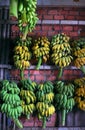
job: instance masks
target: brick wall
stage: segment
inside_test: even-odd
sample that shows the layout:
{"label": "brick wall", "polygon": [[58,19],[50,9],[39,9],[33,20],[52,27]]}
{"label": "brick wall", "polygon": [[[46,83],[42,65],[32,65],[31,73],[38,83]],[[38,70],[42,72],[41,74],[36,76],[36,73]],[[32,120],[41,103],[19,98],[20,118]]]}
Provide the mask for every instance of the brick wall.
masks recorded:
{"label": "brick wall", "polygon": [[[71,37],[71,39],[76,39],[80,37],[84,37],[85,35],[85,8],[77,7],[39,7],[37,8],[37,12],[39,19],[39,20],[35,28],[32,33],[28,33],[28,35],[33,37],[34,38],[40,36],[47,36],[50,40],[52,37],[52,36],[60,32],[64,32],[65,33]],[[53,81],[57,78],[58,70],[57,68],[53,69],[45,69],[37,71],[35,69],[31,70],[28,70],[28,76],[33,80],[40,82],[47,80],[49,80]],[[64,69],[64,74],[63,72],[62,80],[73,80],[78,77],[82,76],[82,75],[81,71],[76,69]],[[12,25],[11,28],[11,37],[14,38],[19,35],[19,27],[18,29],[17,25]]]}
{"label": "brick wall", "polygon": [[[72,39],[76,39],[80,37],[84,37],[85,35],[85,9],[83,8],[73,7],[67,8],[69,7],[38,7],[37,11],[39,19],[39,20],[33,32],[29,33],[28,34],[28,35],[33,37],[34,38],[40,36],[47,36],[51,41],[52,36],[58,33],[63,32],[70,36]],[[48,66],[45,68],[43,67],[42,69],[38,70],[35,69],[35,65],[32,69],[31,66],[29,69],[24,71],[24,75],[26,78],[30,77],[30,78],[38,83],[45,82],[43,81],[49,80],[53,82],[57,79],[58,69],[56,66]],[[72,81],[75,79],[80,77],[83,76],[82,72],[78,69],[70,67],[69,68],[65,68],[63,71],[63,75],[61,79],[63,80],[67,80]],[[7,78],[9,79],[18,80],[20,79],[19,72],[19,70],[13,69],[11,70],[10,70]],[[74,123],[75,122],[76,122],[76,126],[79,126],[79,120],[75,120],[75,117],[73,112],[69,117],[69,120],[67,117],[66,125],[69,126],[75,126]],[[17,24],[13,24],[11,27],[11,38],[14,39],[15,39],[15,37],[19,35],[19,29],[17,26]],[[83,120],[83,116],[82,115],[80,120]],[[80,126],[84,126],[82,124],[82,122]],[[77,130],[78,130],[78,128],[74,128]],[[52,128],[54,129],[56,129],[57,128]],[[66,129],[68,129],[69,128],[64,128]],[[52,129],[51,128],[47,128],[50,129]],[[62,129],[64,129],[63,128],[59,128]],[[73,127],[72,130],[74,129]],[[70,124],[69,122],[70,120]]]}
{"label": "brick wall", "polygon": [[[35,36],[40,36],[44,35],[49,37],[49,38],[56,34],[60,32],[63,32],[67,34],[72,38],[75,38],[85,36],[85,8],[71,7],[38,7],[37,10],[38,15],[39,19],[39,21],[32,33],[29,33],[29,35],[34,37]],[[16,29],[16,33],[18,32],[17,27],[13,26],[15,27],[13,28],[12,26],[12,32],[11,32],[13,36],[13,33],[15,33],[14,29],[14,28],[15,28]]]}

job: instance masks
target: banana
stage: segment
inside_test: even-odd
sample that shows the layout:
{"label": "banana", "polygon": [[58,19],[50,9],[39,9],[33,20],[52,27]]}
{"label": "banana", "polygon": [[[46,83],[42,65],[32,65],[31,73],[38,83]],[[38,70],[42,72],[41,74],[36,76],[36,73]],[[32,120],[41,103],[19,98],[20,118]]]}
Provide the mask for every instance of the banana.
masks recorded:
{"label": "banana", "polygon": [[[41,63],[45,61],[46,62],[48,60],[49,56],[50,46],[49,48],[50,43],[47,37],[40,37],[34,41],[34,45],[32,49],[33,50],[33,54],[36,59],[37,61],[38,59],[38,64],[37,63],[36,69],[39,69],[41,64],[43,64]],[[39,64],[39,66],[37,65]]]}

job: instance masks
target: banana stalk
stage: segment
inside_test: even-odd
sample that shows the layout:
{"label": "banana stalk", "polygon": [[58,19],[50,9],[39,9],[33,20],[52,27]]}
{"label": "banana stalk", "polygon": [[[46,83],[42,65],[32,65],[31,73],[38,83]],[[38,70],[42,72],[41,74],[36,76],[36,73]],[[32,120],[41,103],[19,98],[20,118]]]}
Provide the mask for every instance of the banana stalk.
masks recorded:
{"label": "banana stalk", "polygon": [[62,111],[62,116],[61,120],[62,118],[61,124],[62,126],[66,126],[65,125],[66,114],[66,110],[64,108]]}
{"label": "banana stalk", "polygon": [[43,117],[43,121],[42,128],[45,129],[46,127],[46,117]]}
{"label": "banana stalk", "polygon": [[17,18],[18,20],[18,0],[10,0],[10,8],[9,6],[10,10],[9,8],[10,12],[10,16],[13,16]]}
{"label": "banana stalk", "polygon": [[42,57],[39,57],[38,59],[38,63],[36,67],[36,68],[38,71],[42,63]]}
{"label": "banana stalk", "polygon": [[25,116],[28,118],[26,119],[30,119],[30,114],[29,114]]}
{"label": "banana stalk", "polygon": [[85,75],[85,66],[84,65],[80,67],[80,69]]}
{"label": "banana stalk", "polygon": [[24,31],[23,34],[22,39],[23,41],[27,39],[26,38],[28,33],[28,26],[26,26]]}
{"label": "banana stalk", "polygon": [[61,78],[63,73],[63,68],[61,68],[59,69],[58,78]]}
{"label": "banana stalk", "polygon": [[24,70],[20,70],[20,78],[23,79],[24,79]]}
{"label": "banana stalk", "polygon": [[23,128],[23,126],[21,122],[17,119],[15,119],[14,122],[17,127],[21,129]]}

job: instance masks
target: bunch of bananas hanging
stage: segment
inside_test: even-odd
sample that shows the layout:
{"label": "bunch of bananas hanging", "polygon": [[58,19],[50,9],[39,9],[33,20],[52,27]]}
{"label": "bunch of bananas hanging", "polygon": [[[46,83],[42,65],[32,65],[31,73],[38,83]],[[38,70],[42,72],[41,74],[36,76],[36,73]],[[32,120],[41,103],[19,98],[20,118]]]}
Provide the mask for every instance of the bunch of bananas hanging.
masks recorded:
{"label": "bunch of bananas hanging", "polygon": [[0,93],[0,94],[2,98],[3,104],[2,102],[1,111],[2,113],[6,113],[7,116],[14,120],[15,123],[18,127],[23,128],[23,127],[19,120],[18,119],[21,115],[22,112],[21,101],[19,96],[20,90],[17,85],[14,81],[3,80],[2,85],[2,89]]}
{"label": "bunch of bananas hanging", "polygon": [[74,41],[73,44],[73,49],[74,61],[74,65],[79,68],[85,73],[84,67],[83,67],[85,63],[85,38],[81,38],[79,39]]}
{"label": "bunch of bananas hanging", "polygon": [[56,109],[60,110],[61,112],[62,110],[62,124],[64,127],[65,123],[66,113],[67,113],[72,110],[75,104],[74,97],[73,99],[74,93],[74,85],[71,83],[66,83],[62,81],[56,81],[54,85],[55,91],[56,93],[55,94],[54,101]]}
{"label": "bunch of bananas hanging", "polygon": [[62,33],[60,34],[58,34],[52,38],[52,43],[51,41],[52,49],[52,55],[51,55],[53,63],[55,63],[55,65],[59,65],[60,67],[64,67],[69,65],[70,64],[72,59],[71,52],[71,48],[69,43],[69,39],[70,39],[66,34]]}
{"label": "bunch of bananas hanging", "polygon": [[18,20],[18,24],[21,31],[25,31],[24,30],[27,26],[27,30],[31,32],[34,28],[38,20],[37,13],[36,12],[37,0],[10,0],[10,16],[15,16]]}
{"label": "bunch of bananas hanging", "polygon": [[49,58],[49,54],[50,48],[49,49],[50,42],[49,42],[47,37],[40,37],[34,41],[34,46],[32,47],[33,53],[33,54],[38,61],[38,63],[36,69],[39,69],[41,64],[42,64],[42,59],[44,63],[45,62],[46,63]]}
{"label": "bunch of bananas hanging", "polygon": [[46,126],[46,121],[48,117],[52,116],[55,112],[55,108],[53,104],[54,95],[53,90],[54,87],[53,86],[52,82],[48,81],[44,82],[46,83],[41,83],[37,86],[37,90],[36,94],[37,100],[36,108],[38,113],[38,117],[41,121],[42,119],[42,127],[45,128]]}
{"label": "bunch of bananas hanging", "polygon": [[37,14],[36,11],[37,0],[32,0],[34,1],[30,0],[26,0],[22,1],[24,0],[19,0],[18,3],[18,24],[20,28],[20,30],[22,30],[27,26],[28,27],[28,31],[31,32],[34,28],[38,20]]}
{"label": "bunch of bananas hanging", "polygon": [[33,81],[32,81],[29,79],[24,79],[20,81],[19,84],[20,89],[21,87],[20,95],[21,101],[21,105],[23,109],[23,114],[27,116],[27,118],[30,118],[30,115],[33,114],[34,110],[35,112],[35,105],[36,99],[35,92],[36,86],[37,84]]}
{"label": "bunch of bananas hanging", "polygon": [[75,100],[76,104],[78,107],[79,108],[84,111],[85,111],[85,77],[77,79],[74,81],[74,82],[76,86],[75,95]]}
{"label": "bunch of bananas hanging", "polygon": [[25,39],[27,40],[23,41],[20,39],[17,41],[17,46],[15,46],[14,51],[14,57],[13,55],[14,64],[18,69],[23,70],[29,67],[30,66],[30,62],[29,61],[31,58],[31,52],[29,50],[27,46],[28,45],[30,44],[29,40]]}
{"label": "bunch of bananas hanging", "polygon": [[[56,34],[58,35],[53,36],[51,43],[52,49],[52,56],[51,54],[52,62],[56,65],[57,65],[61,68],[68,66],[71,62],[73,58],[71,55],[71,48],[69,43],[70,39],[66,34],[62,33],[60,34]],[[61,78],[61,75],[60,76]]]}

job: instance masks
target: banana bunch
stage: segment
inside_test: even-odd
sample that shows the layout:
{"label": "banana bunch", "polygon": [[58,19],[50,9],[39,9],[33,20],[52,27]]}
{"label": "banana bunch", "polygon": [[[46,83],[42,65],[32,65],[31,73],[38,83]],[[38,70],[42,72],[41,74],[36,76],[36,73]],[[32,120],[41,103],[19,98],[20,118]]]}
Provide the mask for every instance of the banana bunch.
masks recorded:
{"label": "banana bunch", "polygon": [[21,87],[20,95],[21,101],[21,105],[23,109],[23,114],[27,116],[27,118],[30,118],[30,115],[33,114],[34,110],[35,112],[35,105],[36,99],[35,92],[36,86],[37,84],[33,81],[32,81],[29,79],[24,79],[20,81],[19,84],[20,89]]}
{"label": "banana bunch", "polygon": [[22,1],[24,0],[19,0],[18,3],[18,24],[21,31],[25,31],[24,30],[26,27],[27,26],[29,32],[31,32],[34,28],[38,20],[37,13],[36,15],[36,10],[37,0],[32,0],[34,1],[30,0],[26,0]]}
{"label": "banana bunch", "polygon": [[[76,104],[78,107],[79,108],[84,111],[85,111],[85,77],[77,79],[74,81],[74,82],[76,86],[75,94],[75,98],[74,96]],[[78,83],[79,83],[79,84],[78,85]]]}
{"label": "banana bunch", "polygon": [[85,67],[84,69],[85,59],[85,38],[81,38],[79,39],[74,41],[72,47],[73,45],[73,50],[74,60],[74,64],[77,68],[81,69],[85,74]]}
{"label": "banana bunch", "polygon": [[41,119],[43,124],[42,125],[43,128],[47,127],[46,126],[46,121],[48,117],[49,119],[49,116],[53,115],[55,112],[55,108],[53,104],[54,95],[53,90],[54,87],[53,86],[52,82],[48,81],[44,82],[46,83],[40,83],[37,87],[36,97],[37,99],[36,107],[39,120],[40,119]]}
{"label": "banana bunch", "polygon": [[42,64],[42,59],[44,63],[45,62],[46,63],[49,58],[49,54],[50,48],[49,47],[50,43],[47,38],[48,37],[39,37],[38,39],[34,41],[34,44],[32,48],[33,52],[33,54],[38,61],[38,63],[36,69],[39,69],[41,64]]}
{"label": "banana bunch", "polygon": [[[47,118],[51,116],[55,111],[55,108],[52,104],[50,105],[44,102],[38,102],[36,106],[36,108],[38,111],[41,118],[38,119],[40,119],[44,117],[48,117]],[[38,115],[38,117],[39,117],[39,116]]]}
{"label": "banana bunch", "polygon": [[36,85],[37,86],[36,82],[35,82],[28,78],[29,79],[23,79],[19,81],[18,85],[21,89],[22,88],[26,90],[33,91],[33,93],[36,89]]}
{"label": "banana bunch", "polygon": [[38,101],[50,103],[52,103],[54,98],[53,87],[54,89],[52,82],[48,81],[44,82],[46,83],[42,83],[38,84],[37,89],[36,96]]}
{"label": "banana bunch", "polygon": [[[16,42],[19,44],[16,46],[15,45],[14,52],[14,57],[13,55],[14,64],[18,69],[23,70],[29,67],[30,66],[30,62],[29,61],[31,58],[31,54],[28,48],[28,47],[23,44],[23,41],[20,40]],[[25,43],[25,42],[24,41],[24,43]]]}
{"label": "banana bunch", "polygon": [[2,89],[0,93],[0,94],[2,98],[3,104],[2,102],[1,111],[2,113],[6,113],[6,115],[12,119],[13,119],[17,126],[20,126],[18,127],[23,128],[22,124],[20,123],[18,119],[21,115],[22,112],[21,101],[19,96],[20,90],[17,85],[14,81],[3,80],[2,85]]}
{"label": "banana bunch", "polygon": [[23,41],[22,36],[21,34],[20,38],[17,39],[17,45],[21,46],[25,46],[29,48],[30,48],[30,47],[32,44],[32,38],[27,36],[26,39],[24,39]]}
{"label": "banana bunch", "polygon": [[68,66],[71,62],[73,58],[71,55],[71,48],[69,42],[70,39],[66,34],[62,33],[60,34],[56,34],[58,35],[53,36],[51,43],[52,51],[52,56],[51,54],[52,62],[56,65],[58,65],[61,69],[61,74],[58,76],[61,77],[62,75],[62,68]]}
{"label": "banana bunch", "polygon": [[66,112],[67,114],[70,110],[71,112],[75,104],[75,101],[73,95],[74,97],[74,85],[71,83],[66,83],[62,81],[56,81],[54,85],[55,90],[55,94],[54,101],[56,109],[60,110],[62,113],[62,123],[63,127],[65,124]]}
{"label": "banana bunch", "polygon": [[85,77],[81,77],[83,78],[79,78],[74,80],[74,84],[78,86],[81,86],[85,84]]}
{"label": "banana bunch", "polygon": [[33,114],[33,113],[35,110],[35,105],[32,103],[28,104],[24,104],[26,103],[22,100],[21,105],[22,103],[23,113],[23,114],[27,115],[28,120],[29,119],[31,114]]}
{"label": "banana bunch", "polygon": [[20,96],[22,100],[24,100],[27,105],[29,105],[31,103],[35,103],[36,101],[36,97],[34,93],[35,92],[33,92],[29,90],[23,90],[23,88],[20,92]]}
{"label": "banana bunch", "polygon": [[10,16],[16,17],[18,20],[18,25],[22,33],[27,26],[27,30],[31,32],[34,28],[38,20],[38,19],[36,11],[37,4],[37,0],[32,0],[34,1],[30,0],[23,0],[25,1],[21,0],[10,0],[10,11],[9,9]]}

